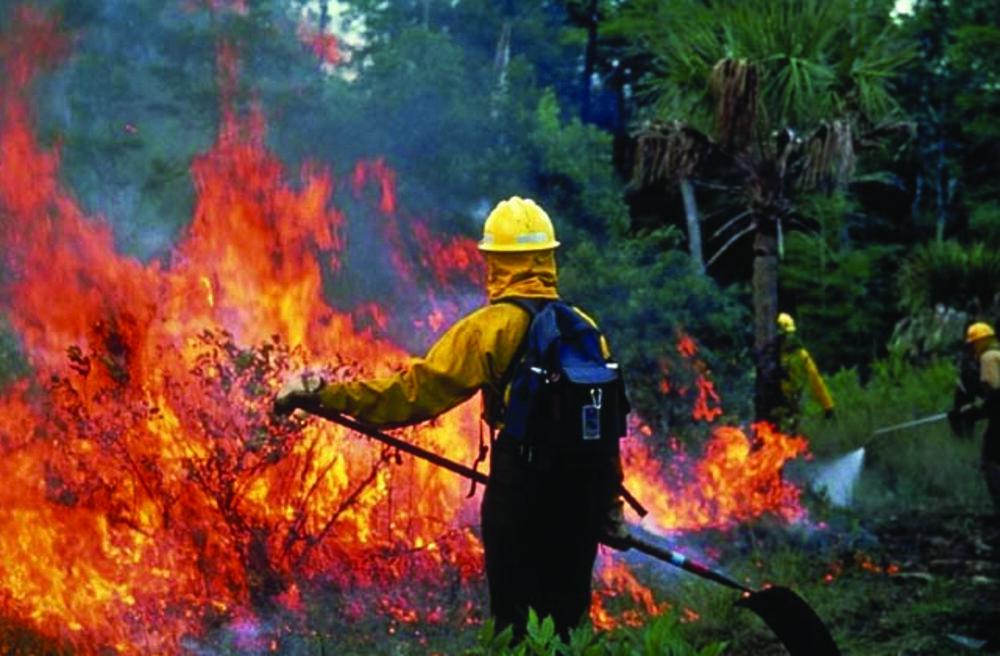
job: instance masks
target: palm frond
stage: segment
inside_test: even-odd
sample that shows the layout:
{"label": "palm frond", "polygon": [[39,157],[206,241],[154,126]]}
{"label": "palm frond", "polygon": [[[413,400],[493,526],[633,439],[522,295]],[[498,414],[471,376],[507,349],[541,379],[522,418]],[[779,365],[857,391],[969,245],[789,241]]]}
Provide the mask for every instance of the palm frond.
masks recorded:
{"label": "palm frond", "polygon": [[840,120],[822,122],[805,143],[805,152],[799,182],[803,190],[827,190],[842,186],[849,180],[853,172],[856,158],[854,149],[853,128],[851,122]]}
{"label": "palm frond", "polygon": [[996,313],[1000,283],[1000,253],[982,243],[967,247],[952,241],[929,243],[916,249],[910,258],[901,265],[897,280],[900,292],[900,305],[904,309],[913,313],[940,305],[979,316]]}
{"label": "palm frond", "polygon": [[760,76],[758,64],[745,60],[736,60],[727,58],[719,61],[714,68],[709,84],[716,101],[716,129],[720,142],[730,148],[739,150],[753,142],[756,135],[760,90]]}
{"label": "palm frond", "polygon": [[682,121],[673,120],[669,121],[649,121],[636,132],[637,149],[633,170],[633,179],[641,188],[663,182],[675,182],[682,177],[689,177],[713,146],[712,140],[705,134]]}

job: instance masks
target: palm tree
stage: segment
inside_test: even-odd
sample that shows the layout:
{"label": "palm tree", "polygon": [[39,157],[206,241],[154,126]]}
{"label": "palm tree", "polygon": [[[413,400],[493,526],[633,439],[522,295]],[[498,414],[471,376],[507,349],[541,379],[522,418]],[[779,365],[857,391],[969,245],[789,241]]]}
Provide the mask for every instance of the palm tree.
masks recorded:
{"label": "palm tree", "polygon": [[891,95],[891,77],[912,55],[897,36],[890,0],[637,0],[626,4],[614,28],[619,35],[629,35],[656,63],[646,89],[654,117],[638,128],[635,176],[640,184],[679,183],[707,174],[703,162],[725,160],[738,181],[729,187],[741,209],[722,229],[736,232],[708,261],[709,266],[732,245],[752,240],[756,359],[755,414],[758,420],[767,417],[780,387],[777,355],[769,352],[774,339],[778,300],[779,255],[783,232],[796,227],[796,199],[805,193],[836,191],[851,179],[858,153],[879,143],[879,138],[905,125],[895,120],[898,111]]}

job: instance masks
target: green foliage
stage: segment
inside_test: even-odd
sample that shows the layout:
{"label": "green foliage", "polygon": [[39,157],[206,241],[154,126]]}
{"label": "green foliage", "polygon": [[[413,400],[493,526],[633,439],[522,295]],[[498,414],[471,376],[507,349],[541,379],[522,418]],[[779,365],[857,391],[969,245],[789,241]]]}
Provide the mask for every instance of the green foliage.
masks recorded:
{"label": "green foliage", "polygon": [[28,371],[29,367],[21,350],[20,345],[15,335],[11,330],[8,322],[5,317],[0,316],[0,390],[13,381],[25,375]]}
{"label": "green foliage", "polygon": [[475,647],[464,652],[464,656],[716,656],[725,650],[726,642],[713,642],[699,649],[692,645],[685,630],[674,613],[667,613],[653,619],[639,631],[620,631],[597,634],[589,624],[585,624],[571,631],[568,643],[561,640],[555,631],[554,624],[550,617],[540,620],[533,609],[529,609],[529,616],[524,640],[512,645],[513,630],[508,626],[503,632],[496,634],[493,619],[488,619],[479,633]]}
{"label": "green foliage", "polygon": [[993,249],[1000,247],[1000,202],[984,202],[973,207],[969,220],[969,234],[972,239],[986,243]]}
{"label": "green foliage", "polygon": [[[576,75],[570,70],[579,47],[560,43],[566,12],[539,2],[521,2],[515,6],[471,0],[449,3],[375,3],[356,0],[348,3],[350,17],[364,16],[365,42],[356,54],[368,63],[359,69],[358,82],[370,104],[365,119],[378,127],[370,149],[383,154],[399,174],[399,193],[404,206],[413,211],[442,214],[454,232],[470,232],[469,209],[515,194],[538,196],[554,213],[603,236],[607,224],[624,222],[625,212],[613,171],[609,137],[576,121],[563,122],[576,100]],[[509,47],[509,61],[496,58],[503,42]]]}
{"label": "green foliage", "polygon": [[938,239],[955,238],[967,241],[985,238],[972,222],[980,203],[996,203],[1000,193],[993,165],[1000,156],[996,122],[991,120],[1000,107],[1000,86],[996,82],[999,62],[1000,4],[997,0],[968,0],[961,2],[927,0],[914,5],[914,13],[901,22],[901,28],[917,48],[920,56],[908,64],[896,87],[910,116],[919,126],[913,143],[895,167],[903,175],[913,196],[913,208],[922,222],[934,226],[924,234]]}
{"label": "green foliage", "polygon": [[976,317],[994,319],[998,311],[997,302],[1000,291],[1000,253],[994,248],[981,243],[965,246],[953,241],[927,243],[916,248],[911,256],[902,263],[899,273],[900,306],[908,311],[915,312],[932,308],[939,305],[968,313]]}
{"label": "green foliage", "polygon": [[536,127],[531,139],[538,151],[538,176],[542,194],[552,200],[567,224],[585,232],[576,236],[577,240],[586,237],[602,241],[624,234],[628,226],[628,211],[621,194],[621,183],[615,174],[611,157],[612,137],[608,134],[575,118],[564,123],[560,118],[560,109],[554,92],[550,89],[542,94],[536,114]]}
{"label": "green foliage", "polygon": [[365,123],[370,124],[365,137],[369,153],[383,155],[398,173],[400,199],[406,207],[419,212],[435,206],[453,212],[462,207],[471,184],[477,187],[487,161],[482,158],[493,144],[495,136],[491,130],[489,61],[464,51],[451,35],[414,26],[403,29],[397,37],[370,53],[371,66],[363,71],[357,83],[367,98]]}
{"label": "green foliage", "polygon": [[887,19],[891,3],[884,0],[868,0],[860,4],[847,0],[733,0],[705,3],[695,0],[672,3],[643,0],[629,4],[613,28],[616,34],[632,36],[633,43],[655,55],[656,72],[647,82],[661,109],[677,95],[703,94],[717,62],[725,58],[760,62],[762,119],[773,128],[787,125],[803,127],[853,110],[870,117],[883,116],[895,107],[887,82],[890,74],[913,55],[896,36],[897,28]]}
{"label": "green foliage", "polygon": [[937,358],[951,359],[964,348],[965,330],[969,321],[968,315],[940,305],[934,308],[924,308],[912,311],[897,323],[889,344],[889,361],[907,361],[911,363],[920,363]]}
{"label": "green foliage", "polygon": [[831,230],[818,234],[795,232],[786,239],[779,296],[782,310],[792,313],[803,340],[823,371],[834,371],[841,367],[859,366],[885,355],[892,328],[900,315],[895,303],[894,275],[898,260],[898,247],[876,244],[847,247],[838,246],[835,240],[823,235],[839,235],[839,231]]}
{"label": "green foliage", "polygon": [[726,643],[713,643],[699,649],[684,641],[682,628],[676,616],[672,614],[665,614],[653,620],[637,638],[630,651],[626,653],[632,656],[716,656],[726,648]]}

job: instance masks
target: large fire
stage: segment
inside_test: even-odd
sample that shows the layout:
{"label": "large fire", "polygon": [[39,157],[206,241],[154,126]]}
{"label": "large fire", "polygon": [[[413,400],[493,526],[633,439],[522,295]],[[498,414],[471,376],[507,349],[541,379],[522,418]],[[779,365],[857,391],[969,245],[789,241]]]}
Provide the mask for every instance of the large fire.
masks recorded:
{"label": "large fire", "polygon": [[[44,65],[55,65],[70,49],[51,19],[22,8],[0,40],[0,315],[18,338],[30,372],[0,391],[0,616],[85,651],[170,653],[220,620],[237,624],[277,606],[301,609],[303,585],[318,584],[343,593],[339,610],[346,618],[380,611],[404,622],[437,620],[443,601],[404,593],[445,579],[467,588],[482,587],[481,548],[476,532],[479,495],[467,499],[468,484],[453,474],[396,454],[331,424],[303,420],[275,423],[267,410],[282,378],[308,362],[324,362],[330,375],[343,378],[387,371],[410,355],[384,335],[388,309],[374,302],[341,309],[336,273],[342,269],[347,221],[364,219],[379,231],[399,278],[424,298],[425,315],[412,317],[412,325],[433,336],[465,309],[445,300],[458,282],[476,289],[484,275],[471,238],[437,236],[425,222],[404,219],[397,204],[392,170],[380,159],[359,163],[343,185],[319,162],[294,175],[264,146],[265,115],[256,107],[241,115],[229,94],[239,69],[233,48],[219,47],[219,79],[223,109],[216,142],[190,164],[197,198],[192,219],[168,257],[145,263],[116,252],[110,227],[101,217],[88,216],[59,178],[60,152],[39,146],[26,93]],[[692,531],[770,513],[793,519],[802,515],[796,491],[777,476],[783,462],[804,452],[805,442],[758,429],[755,445],[737,428],[719,428],[701,459],[688,462],[680,454],[668,469],[659,458],[669,450],[637,420],[626,443],[627,485],[652,512],[648,524],[663,531]],[[400,432],[405,438],[460,462],[476,460],[479,431],[479,401],[471,401],[430,424]],[[634,602],[628,618],[663,609],[622,563],[605,554],[598,595],[628,595]],[[364,217],[349,217],[338,207],[337,194],[376,194]],[[597,601],[594,617],[602,627],[616,622]],[[717,400],[706,378],[701,378],[701,398]],[[715,417],[707,406],[699,406],[702,418]]]}

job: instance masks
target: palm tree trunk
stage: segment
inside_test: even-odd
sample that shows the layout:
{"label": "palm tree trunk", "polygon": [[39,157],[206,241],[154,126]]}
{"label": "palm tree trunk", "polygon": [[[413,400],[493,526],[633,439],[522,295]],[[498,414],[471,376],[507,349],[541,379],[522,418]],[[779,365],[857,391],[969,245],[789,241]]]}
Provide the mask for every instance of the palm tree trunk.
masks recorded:
{"label": "palm tree trunk", "polygon": [[506,19],[502,23],[498,37],[494,55],[493,84],[491,103],[491,117],[495,119],[500,116],[499,104],[506,95],[508,83],[508,72],[510,57],[510,43],[512,24],[510,20]]}
{"label": "palm tree trunk", "polygon": [[[947,213],[947,199],[945,193],[945,146],[944,125],[938,126],[938,142],[936,152],[937,157],[936,180],[937,210],[936,241],[941,242],[944,240],[944,236]],[[941,116],[943,116],[943,106],[939,110]],[[940,122],[943,123],[943,117]]]}
{"label": "palm tree trunk", "polygon": [[705,266],[702,247],[701,231],[693,185],[686,176],[682,176],[679,182],[685,209],[690,254],[701,273],[705,273]]}
{"label": "palm tree trunk", "polygon": [[752,288],[754,304],[755,329],[756,373],[754,391],[754,409],[755,421],[767,420],[781,401],[781,377],[778,351],[775,347],[778,292],[778,265],[776,221],[761,221],[755,233]]}
{"label": "palm tree trunk", "polygon": [[587,18],[587,41],[583,74],[581,96],[581,117],[583,122],[588,123],[591,117],[591,91],[593,74],[596,66],[597,52],[598,18],[598,0],[591,0]]}

